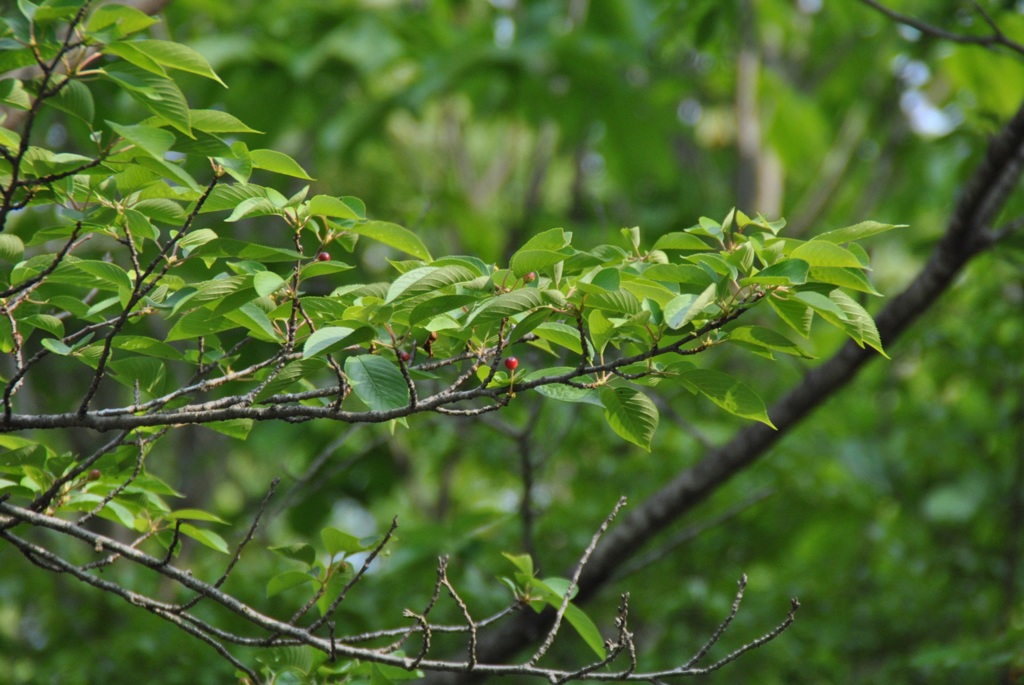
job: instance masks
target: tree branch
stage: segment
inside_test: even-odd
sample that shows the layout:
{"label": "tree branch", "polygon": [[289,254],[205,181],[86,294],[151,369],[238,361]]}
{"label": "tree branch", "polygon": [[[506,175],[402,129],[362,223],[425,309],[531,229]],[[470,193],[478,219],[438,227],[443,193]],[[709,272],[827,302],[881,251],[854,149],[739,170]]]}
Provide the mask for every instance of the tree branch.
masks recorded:
{"label": "tree branch", "polygon": [[874,0],[859,0],[864,4],[876,10],[892,20],[915,29],[926,35],[961,44],[977,45],[989,48],[1000,46],[1007,48],[1019,54],[1024,56],[1024,45],[1010,39],[1004,34],[985,11],[974,1],[975,7],[982,15],[986,23],[992,30],[992,34],[985,36],[975,36],[960,34],[948,31],[891,9]]}
{"label": "tree branch", "polygon": [[[559,630],[555,624],[544,647],[529,664],[484,663],[477,660],[478,632],[523,605],[518,598],[512,607],[481,621],[473,621],[469,608],[447,576],[447,558],[441,558],[433,594],[422,614],[406,611],[403,615],[416,621],[411,627],[348,637],[336,637],[333,622],[326,621],[331,631],[327,638],[314,635],[387,542],[395,527],[394,523],[351,582],[342,591],[323,618],[306,626],[295,625],[298,614],[289,623],[267,616],[219,588],[255,529],[255,520],[227,570],[217,584],[209,584],[172,565],[170,555],[162,559],[68,521],[12,505],[0,497],[0,524],[22,523],[82,541],[98,553],[110,551],[122,559],[145,568],[239,616],[250,628],[266,633],[269,637],[252,637],[218,628],[213,622],[189,613],[196,600],[179,606],[166,603],[94,574],[94,564],[77,565],[45,547],[12,534],[10,525],[0,526],[0,539],[8,542],[32,563],[49,571],[67,574],[95,588],[114,595],[165,620],[212,646],[222,658],[247,674],[252,683],[260,683],[259,677],[228,650],[226,644],[265,648],[283,645],[307,645],[328,654],[332,659],[338,657],[380,663],[411,670],[539,678],[554,683],[582,680],[633,682],[654,682],[659,678],[707,673],[779,636],[792,622],[796,603],[782,624],[709,666],[697,669],[694,664],[727,628],[739,607],[739,593],[730,613],[694,659],[670,670],[638,674],[632,636],[625,627],[628,611],[625,597],[616,622],[619,635],[617,642],[608,641],[608,656],[574,670],[540,668],[535,663]],[[435,632],[461,632],[469,635],[469,657],[463,661],[430,659],[431,635]],[[457,605],[466,623],[458,626],[432,625],[426,617],[438,601],[442,587]],[[583,572],[598,541],[625,500],[620,500],[581,556],[573,581]],[[423,635],[418,655],[412,658],[393,653],[416,631]],[[354,647],[355,643],[397,635],[400,641],[381,648]],[[625,650],[631,654],[628,669],[616,672],[603,669]],[[564,614],[573,588],[570,584],[558,614]],[[259,508],[263,512],[270,494]]]}
{"label": "tree branch", "polygon": [[[750,424],[727,443],[709,451],[699,463],[680,472],[675,478],[632,510],[605,538],[581,576],[577,602],[584,603],[601,591],[618,569],[652,539],[709,496],[717,488],[761,457],[806,417],[852,380],[863,364],[877,355],[849,341],[826,362],[806,374],[802,382],[775,404],[768,413],[778,430],[774,431],[762,424]],[[988,236],[993,221],[1020,178],[1024,159],[1024,102],[1015,115],[990,142],[984,158],[960,195],[945,233],[935,247],[925,267],[902,293],[893,299],[875,318],[882,342],[890,346],[920,316],[937,301],[967,262],[993,244]],[[488,637],[480,646],[481,660],[502,661],[540,639],[552,619],[550,613],[537,615],[523,612]],[[464,682],[458,679],[439,677],[427,679],[434,683]]]}

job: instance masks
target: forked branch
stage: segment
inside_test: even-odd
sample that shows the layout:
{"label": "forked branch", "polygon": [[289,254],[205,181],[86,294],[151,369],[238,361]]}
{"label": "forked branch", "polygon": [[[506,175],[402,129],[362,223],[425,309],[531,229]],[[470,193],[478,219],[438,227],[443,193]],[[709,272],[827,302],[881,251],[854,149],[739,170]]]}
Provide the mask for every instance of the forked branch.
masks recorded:
{"label": "forked branch", "polygon": [[[556,683],[579,681],[659,682],[663,679],[711,672],[777,637],[792,624],[798,603],[794,599],[789,614],[777,627],[705,667],[697,666],[726,631],[738,611],[746,579],[742,579],[730,613],[693,657],[673,669],[639,672],[633,635],[628,629],[629,614],[628,595],[623,595],[614,626],[614,637],[607,640],[605,657],[571,670],[541,667],[536,664],[560,633],[561,620],[555,620],[542,645],[528,663],[479,663],[476,648],[480,632],[524,606],[522,598],[494,616],[477,621],[448,574],[448,558],[440,559],[433,595],[422,612],[405,611],[404,615],[412,625],[365,634],[339,635],[331,616],[390,540],[398,524],[394,522],[359,570],[319,619],[299,625],[308,604],[290,620],[275,619],[223,590],[222,583],[239,562],[243,548],[252,540],[256,526],[274,491],[273,485],[221,577],[211,584],[174,565],[171,555],[153,556],[139,549],[139,544],[126,544],[70,521],[33,511],[0,499],[0,536],[33,564],[48,571],[66,574],[85,584],[114,595],[169,622],[206,643],[254,683],[262,683],[261,676],[231,651],[230,646],[266,648],[305,645],[337,658],[372,662],[427,672],[472,672],[486,675],[534,678]],[[134,590],[124,580],[114,579],[114,564],[132,563],[162,577],[180,589],[195,594],[193,599],[177,605]],[[95,562],[79,563],[41,543],[27,539],[33,529],[44,529],[83,543],[95,553],[109,555],[102,577],[96,573]],[[463,633],[468,639],[468,656],[463,660],[430,658],[434,633]],[[245,620],[247,632],[219,627],[208,611],[202,619],[192,611],[201,599]],[[431,623],[428,616],[445,593],[452,599],[464,621],[455,625]],[[582,572],[599,541],[625,502],[622,498],[598,530],[579,561],[573,583]],[[395,652],[412,635],[421,635],[421,648],[413,658]],[[574,586],[570,583],[556,617],[561,618],[568,607]],[[356,646],[399,636],[399,641],[378,647]],[[629,662],[620,670],[608,670],[625,653]],[[27,530],[17,535],[15,529]]]}

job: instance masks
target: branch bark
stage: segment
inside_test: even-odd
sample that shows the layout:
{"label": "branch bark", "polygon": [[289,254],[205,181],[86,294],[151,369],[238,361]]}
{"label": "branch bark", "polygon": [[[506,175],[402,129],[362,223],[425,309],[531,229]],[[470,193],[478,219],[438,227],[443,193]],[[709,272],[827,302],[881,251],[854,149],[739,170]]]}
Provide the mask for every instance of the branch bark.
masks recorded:
{"label": "branch bark", "polygon": [[[760,458],[802,420],[852,380],[863,364],[876,355],[849,342],[827,361],[807,374],[804,380],[771,408],[769,414],[778,431],[773,431],[762,424],[751,424],[727,443],[710,451],[699,463],[683,471],[625,516],[607,535],[579,579],[578,603],[585,603],[603,589],[618,568],[632,557],[652,538],[713,493],[721,485]],[[912,282],[877,315],[876,322],[883,342],[889,346],[920,316],[937,301],[967,262],[996,243],[992,223],[1020,178],[1024,162],[1024,102],[1015,115],[989,143],[985,157],[965,187],[955,207],[945,233],[935,247],[927,264]],[[488,636],[478,647],[482,663],[505,663],[520,650],[541,638],[553,618],[553,611],[539,615],[523,612]],[[436,674],[427,681],[433,683],[474,682],[478,676]]]}

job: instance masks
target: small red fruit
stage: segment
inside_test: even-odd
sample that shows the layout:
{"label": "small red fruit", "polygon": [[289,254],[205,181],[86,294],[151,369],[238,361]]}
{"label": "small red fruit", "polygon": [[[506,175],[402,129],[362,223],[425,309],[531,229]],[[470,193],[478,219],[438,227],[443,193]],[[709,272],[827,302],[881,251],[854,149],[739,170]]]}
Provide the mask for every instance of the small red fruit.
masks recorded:
{"label": "small red fruit", "polygon": [[528,284],[533,282],[536,280],[537,276],[536,272],[531,271],[524,275],[523,278],[524,283]]}
{"label": "small red fruit", "polygon": [[504,360],[504,365],[508,370],[513,371],[518,367],[518,361],[516,357],[510,357]]}
{"label": "small red fruit", "polygon": [[317,254],[316,259],[318,261],[324,262],[325,261],[330,261],[331,256],[327,251],[322,251]]}
{"label": "small red fruit", "polygon": [[94,469],[89,472],[87,477],[89,481],[94,481],[99,479],[103,475],[99,469]]}
{"label": "small red fruit", "polygon": [[410,360],[411,356],[408,351],[402,350],[398,354],[399,358],[404,362],[408,362]]}

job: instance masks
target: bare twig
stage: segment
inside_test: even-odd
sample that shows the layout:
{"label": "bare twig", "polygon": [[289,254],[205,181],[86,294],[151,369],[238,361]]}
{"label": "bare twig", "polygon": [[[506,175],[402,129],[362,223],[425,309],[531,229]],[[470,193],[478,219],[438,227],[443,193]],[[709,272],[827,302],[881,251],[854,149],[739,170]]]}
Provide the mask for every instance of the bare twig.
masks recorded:
{"label": "bare twig", "polygon": [[581,575],[594,550],[603,535],[614,520],[621,508],[625,506],[627,499],[623,496],[619,500],[611,512],[594,535],[590,543],[579,560],[577,567],[563,596],[561,604],[556,614],[555,620],[543,642],[528,662],[533,667],[552,645],[561,625],[562,620],[567,609],[572,596],[575,592]]}
{"label": "bare twig", "polygon": [[[214,589],[222,586],[240,559],[243,551],[248,544],[254,537],[260,521],[280,482],[280,478],[274,478],[267,493],[261,502],[250,526],[245,536],[237,546],[231,560],[228,564],[220,578],[213,585]],[[198,595],[191,600],[181,605],[178,611],[187,611],[197,604],[204,596]]]}
{"label": "bare twig", "polygon": [[981,36],[965,35],[949,31],[888,8],[875,0],[859,0],[864,4],[876,10],[892,20],[910,27],[924,34],[952,42],[963,44],[977,45],[990,48],[1001,46],[1024,56],[1024,45],[1017,42],[1007,37],[984,10],[975,2],[974,4],[992,31],[991,35]]}
{"label": "bare twig", "polygon": [[397,515],[392,521],[388,530],[365,559],[361,567],[348,582],[320,619],[311,624],[309,628],[310,632],[316,631],[325,621],[331,617],[346,597],[349,590],[364,577],[372,563],[388,543],[398,527]]}
{"label": "bare twig", "polygon": [[747,583],[747,577],[744,573],[738,582],[738,588],[730,611],[727,617],[716,629],[705,644],[703,645],[693,657],[684,664],[684,668],[688,668],[702,659],[717,642],[729,627],[732,621],[738,613],[743,596]]}
{"label": "bare twig", "polygon": [[457,592],[447,577],[447,559],[444,559],[439,569],[440,582],[448,592],[450,597],[456,602],[465,620],[468,629],[469,637],[467,670],[471,670],[477,665],[477,656],[476,649],[478,637],[477,634],[477,625],[472,618],[467,605]]}
{"label": "bare twig", "polygon": [[[629,597],[624,596],[616,622],[617,640],[609,641],[605,658],[573,670],[542,668],[532,663],[520,664],[481,663],[477,654],[478,630],[497,622],[522,606],[521,601],[484,620],[474,621],[468,606],[447,576],[448,558],[440,559],[433,594],[422,613],[406,610],[403,615],[414,620],[413,626],[346,637],[338,636],[333,621],[320,621],[305,627],[267,617],[219,588],[173,566],[170,557],[156,558],[106,536],[84,529],[74,523],[11,505],[0,496],[0,525],[15,520],[80,540],[96,551],[111,552],[114,556],[143,567],[223,607],[270,637],[251,637],[224,630],[188,612],[193,605],[169,605],[91,573],[98,565],[76,566],[54,552],[14,535],[7,527],[0,527],[0,536],[40,568],[69,575],[93,587],[115,595],[162,618],[212,646],[224,659],[247,674],[252,672],[224,646],[230,644],[257,648],[275,645],[308,645],[334,658],[355,659],[432,672],[476,672],[487,675],[539,678],[555,684],[578,680],[653,682],[659,678],[710,672],[779,635],[792,623],[795,602],[788,618],[774,630],[701,670],[684,665],[668,671],[638,673],[635,646],[627,626]],[[429,659],[433,633],[467,633],[470,641],[468,658],[461,662]],[[464,617],[464,625],[432,625],[427,617],[439,599],[442,588],[454,599]],[[411,658],[393,653],[415,632],[423,635],[419,654]],[[579,561],[581,570],[624,500],[620,501],[595,536]],[[400,640],[382,648],[357,648],[353,644],[397,635]],[[625,671],[611,672],[604,668],[625,651],[630,655],[630,664]],[[738,601],[733,611],[710,641],[716,641],[738,609]],[[330,628],[328,637],[316,637],[313,632],[326,622]],[[562,607],[563,613],[573,589],[570,585]],[[372,559],[368,559],[356,578],[363,576]],[[255,521],[234,559],[255,529]],[[378,553],[387,542],[387,535],[375,549]],[[266,508],[266,497],[259,510]]]}

